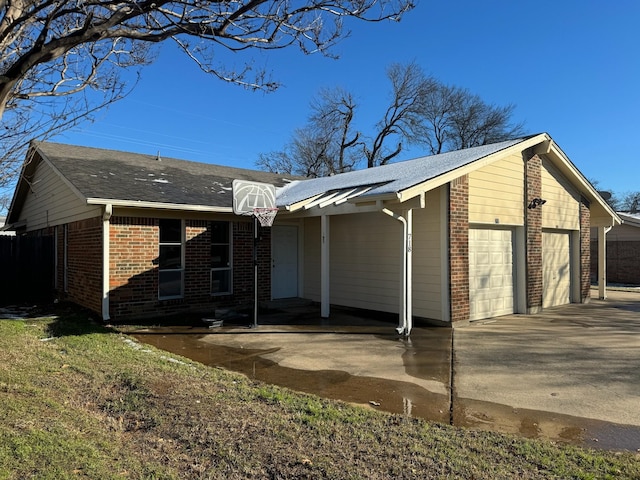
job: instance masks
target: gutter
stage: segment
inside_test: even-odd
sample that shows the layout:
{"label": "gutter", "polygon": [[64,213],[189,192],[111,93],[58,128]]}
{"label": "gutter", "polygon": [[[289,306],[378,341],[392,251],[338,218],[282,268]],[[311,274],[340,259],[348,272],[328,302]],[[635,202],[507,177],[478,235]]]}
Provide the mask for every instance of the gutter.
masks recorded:
{"label": "gutter", "polygon": [[202,205],[179,204],[142,201],[133,201],[93,198],[87,198],[86,201],[87,205],[101,205],[113,207],[145,208],[164,209],[190,211],[202,212],[225,213],[233,214],[233,207],[217,207]]}

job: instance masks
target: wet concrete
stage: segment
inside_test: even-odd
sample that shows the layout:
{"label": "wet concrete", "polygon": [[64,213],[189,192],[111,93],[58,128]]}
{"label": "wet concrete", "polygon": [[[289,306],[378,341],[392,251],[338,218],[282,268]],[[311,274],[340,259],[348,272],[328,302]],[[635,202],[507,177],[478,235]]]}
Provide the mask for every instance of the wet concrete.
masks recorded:
{"label": "wet concrete", "polygon": [[[243,373],[250,378],[329,398],[341,400],[382,410],[470,428],[507,433],[602,449],[640,451],[640,407],[634,381],[638,372],[638,355],[630,353],[640,335],[640,295],[609,303],[597,303],[588,311],[582,306],[567,306],[540,317],[511,316],[454,330],[443,328],[415,328],[409,340],[398,338],[393,331],[393,324],[377,319],[354,317],[354,312],[333,314],[331,322],[320,320],[305,307],[289,316],[289,325],[277,324],[277,317],[262,318],[258,329],[229,325],[213,329],[198,327],[159,327],[136,331],[133,336],[138,340],[209,365]],[[604,357],[616,371],[606,370],[604,379],[598,376],[598,364]],[[566,399],[573,394],[581,402],[584,391],[592,396],[586,402],[573,404]],[[600,315],[606,322],[586,316],[585,311]],[[455,361],[452,365],[451,344],[456,344]],[[608,392],[607,377],[617,380]],[[581,329],[592,329],[591,341]],[[609,407],[598,408],[596,404],[608,402]],[[613,413],[612,408],[625,409],[630,411]],[[576,412],[591,418],[570,415]],[[561,350],[555,342],[567,346]]]}

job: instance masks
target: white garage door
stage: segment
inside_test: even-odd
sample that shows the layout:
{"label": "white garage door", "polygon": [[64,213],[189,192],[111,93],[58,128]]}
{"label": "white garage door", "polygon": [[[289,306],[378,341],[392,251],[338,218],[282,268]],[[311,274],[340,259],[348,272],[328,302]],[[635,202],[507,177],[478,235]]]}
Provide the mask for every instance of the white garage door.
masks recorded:
{"label": "white garage door", "polygon": [[496,229],[483,229],[471,228],[469,232],[469,272],[470,320],[476,320],[514,313],[514,279],[513,256],[513,234],[512,230]]}
{"label": "white garage door", "polygon": [[570,241],[570,234],[565,232],[543,232],[543,308],[570,303],[571,278],[570,263],[571,256]]}

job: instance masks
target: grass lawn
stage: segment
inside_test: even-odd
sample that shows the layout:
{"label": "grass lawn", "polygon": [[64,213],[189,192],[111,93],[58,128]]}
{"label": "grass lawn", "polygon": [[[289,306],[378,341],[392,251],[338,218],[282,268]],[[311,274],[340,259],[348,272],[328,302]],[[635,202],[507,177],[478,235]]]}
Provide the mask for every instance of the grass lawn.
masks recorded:
{"label": "grass lawn", "polygon": [[588,450],[484,432],[475,432],[397,415],[392,415],[254,382],[241,375],[209,367],[133,342],[130,338],[91,322],[84,313],[61,310],[60,316],[0,321],[0,479],[129,478],[167,479],[244,478],[368,478],[563,479],[640,478],[640,456],[632,454]]}

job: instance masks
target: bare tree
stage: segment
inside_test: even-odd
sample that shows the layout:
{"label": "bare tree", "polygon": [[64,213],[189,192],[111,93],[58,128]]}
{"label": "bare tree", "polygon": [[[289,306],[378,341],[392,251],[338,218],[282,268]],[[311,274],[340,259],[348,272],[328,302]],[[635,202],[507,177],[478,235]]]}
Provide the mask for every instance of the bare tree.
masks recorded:
{"label": "bare tree", "polygon": [[358,160],[357,152],[353,149],[359,143],[360,133],[354,130],[352,125],[357,105],[350,93],[340,88],[330,90],[324,89],[312,100],[310,106],[312,111],[306,126],[295,131],[292,138],[283,150],[260,155],[256,166],[274,172],[293,174],[309,177],[321,177],[345,172],[354,169]]}
{"label": "bare tree", "polygon": [[330,90],[326,89],[321,90],[319,95],[312,103],[312,114],[310,118],[310,126],[313,130],[317,138],[323,139],[329,153],[326,167],[329,174],[341,173],[352,170],[355,166],[358,159],[351,150],[359,142],[360,132],[354,131],[353,126],[356,104],[352,95],[341,87]]}
{"label": "bare tree", "polygon": [[[514,106],[499,107],[487,104],[478,96],[458,87],[445,85],[428,75],[414,62],[406,65],[394,64],[388,68],[387,75],[391,85],[390,100],[381,120],[375,125],[373,136],[366,136],[353,127],[356,106],[352,95],[342,89],[324,89],[311,105],[313,112],[306,127],[296,131],[284,151],[261,155],[257,164],[267,170],[301,174],[314,177],[343,172],[355,168],[358,163],[358,154],[363,155],[368,168],[387,164],[400,154],[404,144],[425,145],[431,154],[438,154],[448,150],[467,148],[523,136],[523,125],[511,123]],[[388,146],[393,141],[394,147]]]}
{"label": "bare tree", "polygon": [[628,192],[623,195],[618,205],[619,210],[625,212],[634,214],[640,212],[640,190],[635,192]]}
{"label": "bare tree", "polygon": [[249,61],[238,69],[219,63],[215,55],[222,50],[237,52],[249,49],[276,49],[297,46],[305,53],[319,52],[330,55],[329,48],[345,35],[343,20],[349,17],[368,21],[395,20],[412,7],[411,0],[307,0],[296,2],[284,0],[169,1],[164,0],[0,0],[0,116],[2,120],[0,182],[12,176],[13,171],[6,154],[23,150],[28,138],[62,130],[91,115],[94,111],[123,97],[130,88],[123,71],[136,70],[154,61],[154,45],[170,39],[205,72],[225,81],[251,88],[271,91],[279,86],[263,71],[253,71]]}
{"label": "bare tree", "polygon": [[511,104],[503,107],[487,104],[477,95],[471,94],[468,90],[453,88],[450,98],[453,103],[452,108],[448,114],[447,131],[448,129],[447,140],[452,150],[467,148],[494,143],[523,136],[524,132],[522,123],[511,123],[511,118],[515,106]]}
{"label": "bare tree", "polygon": [[[387,74],[392,86],[390,104],[386,110],[382,119],[376,126],[377,133],[371,141],[370,145],[363,144],[363,149],[368,168],[386,164],[402,151],[402,142],[414,143],[422,141],[427,132],[424,120],[425,108],[430,97],[437,88],[438,83],[434,78],[427,76],[417,64],[411,63],[407,65],[393,64],[388,68]],[[391,139],[397,141],[396,147],[391,150],[387,149],[385,143]]]}

